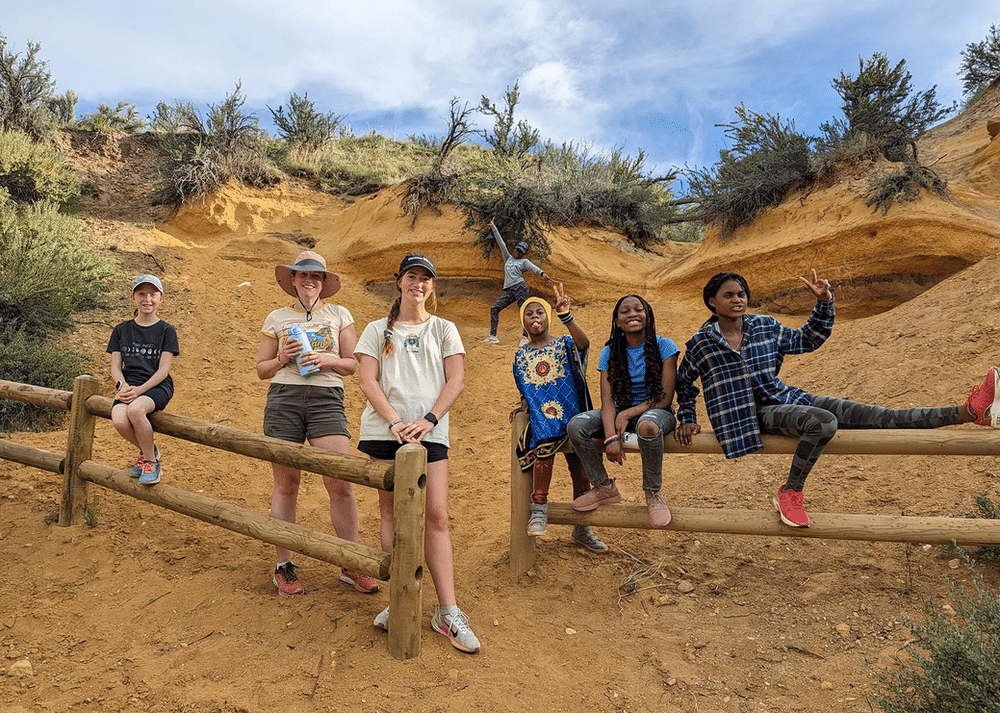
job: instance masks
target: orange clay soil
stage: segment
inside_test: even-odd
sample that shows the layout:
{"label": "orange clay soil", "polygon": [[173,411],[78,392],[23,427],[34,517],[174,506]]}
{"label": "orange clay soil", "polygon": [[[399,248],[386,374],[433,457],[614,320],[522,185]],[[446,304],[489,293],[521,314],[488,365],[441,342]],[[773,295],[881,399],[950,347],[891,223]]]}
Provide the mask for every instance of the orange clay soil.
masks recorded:
{"label": "orange clay soil", "polygon": [[[273,266],[290,260],[311,239],[344,281],[336,300],[349,307],[360,327],[385,314],[397,260],[410,249],[432,254],[441,272],[439,314],[456,322],[466,343],[467,385],[453,412],[450,505],[458,597],[484,647],[480,655],[463,655],[427,627],[419,659],[395,662],[371,620],[387,602],[387,592],[364,596],[340,583],[337,568],[299,556],[306,596],[278,599],[270,580],[272,547],[92,486],[96,526],[54,526],[61,484],[54,475],[0,460],[0,551],[9,568],[0,585],[0,709],[12,713],[43,711],[267,712],[276,711],[505,711],[868,712],[876,675],[911,638],[904,617],[922,618],[921,598],[946,603],[946,575],[963,584],[970,577],[948,549],[905,545],[600,529],[611,553],[596,556],[571,543],[568,527],[554,525],[538,543],[538,564],[528,576],[514,577],[507,566],[510,432],[506,416],[517,399],[509,368],[519,332],[513,308],[501,314],[500,346],[484,346],[490,305],[500,291],[500,259],[483,260],[454,209],[423,212],[412,228],[393,189],[349,203],[290,182],[267,192],[230,187],[168,217],[149,204],[155,150],[144,137],[112,138],[74,134],[61,137],[62,148],[84,178],[100,186],[84,217],[93,244],[121,264],[125,276],[148,271],[163,275],[167,293],[160,315],[178,328],[182,352],[172,370],[178,389],[169,411],[259,433],[266,390],[253,368],[262,319],[286,299],[274,282]],[[727,239],[710,233],[702,246],[666,246],[654,255],[627,249],[619,236],[595,227],[556,231],[546,270],[567,285],[577,318],[598,345],[607,337],[614,300],[626,291],[644,293],[656,310],[658,330],[681,344],[707,316],[699,296],[707,275],[724,268],[745,273],[761,306],[791,325],[801,324],[810,305],[794,279],[814,267],[837,284],[840,319],[831,340],[814,355],[788,358],[782,377],[809,390],[898,407],[958,403],[1000,357],[1000,296],[996,291],[1000,153],[986,131],[986,119],[999,112],[995,92],[973,110],[933,130],[922,142],[921,159],[950,180],[954,192],[874,213],[862,203],[863,178],[845,175],[788,201]],[[993,492],[1000,469],[995,458],[827,456],[808,480],[806,505],[815,512],[962,516],[974,509],[973,494]],[[675,506],[766,510],[788,467],[788,456],[752,456],[735,461],[704,455],[666,456],[664,494]],[[272,484],[269,465],[161,436],[165,482],[266,513]],[[109,310],[88,315],[69,342],[94,358],[94,373],[107,378],[105,346],[112,325],[130,315],[123,275]],[[306,475],[300,496],[299,523],[330,531],[326,494],[317,476]],[[134,455],[106,421],[98,422],[95,458],[124,467]],[[363,542],[377,546],[377,495],[358,487]],[[627,503],[640,503],[640,463],[635,455],[616,473]],[[66,432],[9,434],[13,440],[60,452],[66,446]],[[347,379],[346,409],[354,430],[364,404],[355,379]],[[569,475],[559,462],[551,499],[570,499]],[[428,622],[437,600],[428,579],[423,604]],[[995,565],[983,563],[986,579],[997,583]]]}

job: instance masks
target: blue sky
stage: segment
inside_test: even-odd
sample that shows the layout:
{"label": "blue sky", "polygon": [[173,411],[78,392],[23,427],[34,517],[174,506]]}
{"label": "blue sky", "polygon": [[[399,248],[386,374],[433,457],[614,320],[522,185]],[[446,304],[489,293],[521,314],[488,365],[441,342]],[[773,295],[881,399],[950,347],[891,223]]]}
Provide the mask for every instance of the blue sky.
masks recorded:
{"label": "blue sky", "polygon": [[[894,63],[905,58],[916,91],[936,86],[942,104],[962,99],[958,70],[965,45],[985,39],[996,10],[995,1],[865,0],[676,1],[556,0],[499,3],[492,0],[396,0],[347,3],[336,0],[207,0],[67,2],[60,0],[0,0],[0,33],[7,37],[7,50],[23,53],[29,40],[38,42],[60,94],[71,89],[79,95],[78,115],[93,110],[99,103],[133,102],[144,117],[152,114],[157,102],[193,101],[198,108],[222,101],[240,80],[248,105],[266,129],[271,126],[268,108],[286,104],[290,92],[307,93],[318,109],[344,115],[356,134],[373,130],[402,140],[411,134],[443,135],[451,97],[476,106],[483,94],[499,105],[506,88],[519,81],[521,99],[516,114],[555,142],[573,141],[603,152],[618,146],[632,156],[642,147],[650,170],[712,165],[726,142],[719,124],[733,121],[735,105],[792,120],[801,133],[816,134],[818,124],[839,114],[839,100],[830,83],[841,71],[856,74],[859,60],[880,51]],[[480,116],[478,126],[488,128],[492,123]]]}

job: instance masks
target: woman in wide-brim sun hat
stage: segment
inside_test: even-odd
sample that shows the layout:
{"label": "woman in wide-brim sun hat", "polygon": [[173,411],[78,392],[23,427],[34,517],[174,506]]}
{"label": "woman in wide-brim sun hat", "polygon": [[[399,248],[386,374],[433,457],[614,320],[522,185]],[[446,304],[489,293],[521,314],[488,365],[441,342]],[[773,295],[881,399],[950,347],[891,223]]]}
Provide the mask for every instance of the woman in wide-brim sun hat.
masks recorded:
{"label": "woman in wide-brim sun hat", "polygon": [[[354,373],[357,363],[354,354],[356,336],[353,317],[346,308],[324,300],[340,290],[340,278],[328,269],[324,258],[314,251],[302,251],[293,263],[275,266],[276,282],[295,302],[269,313],[263,325],[256,367],[258,378],[270,380],[264,417],[264,435],[287,441],[302,443],[344,454],[349,453],[350,437],[344,407],[343,377]],[[324,484],[329,494],[331,521],[339,538],[358,542],[358,510],[352,483],[324,477]],[[300,469],[272,463],[274,481],[271,502],[271,518],[293,523],[296,519],[297,499],[301,475]],[[276,566],[272,579],[280,595],[287,596],[304,593],[288,550],[276,546]],[[343,570],[339,579],[363,593],[379,591],[374,579],[353,571]],[[313,349],[305,353],[297,340],[288,338],[290,327],[301,326]],[[299,366],[314,372],[303,375]]]}

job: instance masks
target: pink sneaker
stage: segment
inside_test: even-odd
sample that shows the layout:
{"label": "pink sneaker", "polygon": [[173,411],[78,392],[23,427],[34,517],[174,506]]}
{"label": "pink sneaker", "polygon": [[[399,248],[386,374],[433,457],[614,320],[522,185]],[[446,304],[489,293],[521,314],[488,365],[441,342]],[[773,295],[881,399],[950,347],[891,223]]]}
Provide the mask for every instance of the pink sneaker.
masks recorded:
{"label": "pink sneaker", "polygon": [[650,526],[657,529],[666,527],[671,521],[671,513],[668,505],[662,496],[661,491],[647,491],[645,495],[648,517]]}
{"label": "pink sneaker", "polygon": [[775,495],[772,502],[778,511],[782,522],[790,527],[809,527],[809,518],[803,506],[803,496],[802,492],[789,489],[784,485]]}
{"label": "pink sneaker", "polygon": [[995,366],[990,368],[982,383],[974,388],[965,403],[968,413],[973,417],[976,424],[983,426],[991,426],[995,428],[1000,428],[1000,367]]}
{"label": "pink sneaker", "polygon": [[350,585],[357,591],[366,594],[379,592],[379,586],[377,580],[355,571],[343,569],[340,576],[340,581]]}
{"label": "pink sneaker", "polygon": [[584,512],[593,510],[600,506],[605,505],[619,503],[622,498],[620,493],[615,485],[613,480],[609,479],[606,483],[593,487],[571,503],[574,510]]}

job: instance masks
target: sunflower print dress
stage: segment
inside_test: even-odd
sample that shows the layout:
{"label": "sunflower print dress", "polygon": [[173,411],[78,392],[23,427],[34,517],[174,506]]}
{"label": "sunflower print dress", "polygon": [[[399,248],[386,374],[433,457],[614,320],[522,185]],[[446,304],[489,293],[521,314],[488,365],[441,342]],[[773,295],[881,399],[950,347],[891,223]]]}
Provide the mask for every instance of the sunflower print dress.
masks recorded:
{"label": "sunflower print dress", "polygon": [[518,443],[517,454],[522,470],[530,469],[536,460],[552,459],[568,438],[566,427],[570,419],[577,414],[592,408],[589,392],[584,376],[586,367],[586,353],[580,355],[571,336],[563,335],[542,348],[520,347],[515,354],[513,365],[513,376],[518,389],[528,406],[529,422]]}

